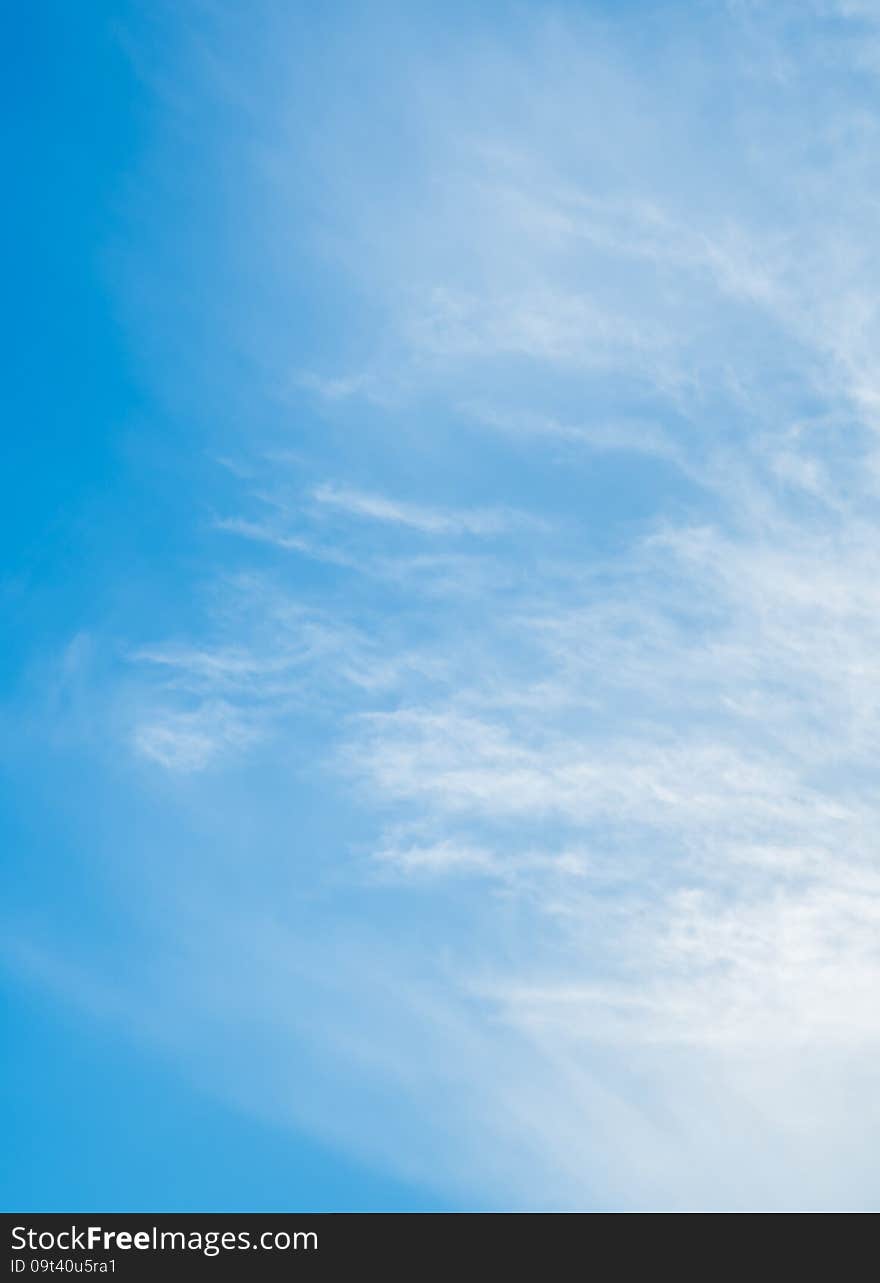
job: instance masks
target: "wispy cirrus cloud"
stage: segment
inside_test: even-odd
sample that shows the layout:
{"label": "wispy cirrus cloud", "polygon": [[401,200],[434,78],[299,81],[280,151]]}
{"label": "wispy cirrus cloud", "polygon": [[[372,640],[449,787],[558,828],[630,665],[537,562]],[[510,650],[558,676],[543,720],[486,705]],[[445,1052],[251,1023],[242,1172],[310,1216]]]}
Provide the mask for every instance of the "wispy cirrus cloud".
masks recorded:
{"label": "wispy cirrus cloud", "polygon": [[497,510],[470,510],[438,509],[399,501],[380,495],[325,483],[316,487],[312,496],[319,504],[329,506],[349,515],[405,527],[425,534],[442,535],[495,535],[517,524],[539,524],[534,517],[530,521],[525,515]]}

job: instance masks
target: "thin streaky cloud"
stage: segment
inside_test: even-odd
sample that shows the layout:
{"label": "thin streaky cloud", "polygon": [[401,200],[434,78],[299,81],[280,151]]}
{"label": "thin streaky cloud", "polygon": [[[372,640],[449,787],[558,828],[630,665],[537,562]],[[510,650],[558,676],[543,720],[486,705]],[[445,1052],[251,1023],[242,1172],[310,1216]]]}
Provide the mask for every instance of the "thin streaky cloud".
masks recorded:
{"label": "thin streaky cloud", "polygon": [[325,483],[312,490],[312,498],[319,504],[334,508],[348,515],[405,527],[430,535],[468,535],[485,536],[496,535],[524,524],[541,524],[523,514],[506,511],[440,509],[403,502],[381,495]]}

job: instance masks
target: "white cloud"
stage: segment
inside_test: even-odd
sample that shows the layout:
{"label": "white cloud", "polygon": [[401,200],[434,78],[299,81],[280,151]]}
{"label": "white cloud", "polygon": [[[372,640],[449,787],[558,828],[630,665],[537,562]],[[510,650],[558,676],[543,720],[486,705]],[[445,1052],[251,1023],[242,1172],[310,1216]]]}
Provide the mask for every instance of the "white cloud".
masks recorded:
{"label": "white cloud", "polygon": [[523,515],[501,510],[450,510],[421,506],[390,499],[384,496],[323,483],[313,490],[313,497],[319,504],[329,506],[354,516],[406,527],[431,535],[457,535],[464,534],[482,536],[495,535],[527,520]]}
{"label": "white cloud", "polygon": [[220,701],[212,701],[191,712],[172,710],[156,715],[137,726],[134,736],[134,744],[139,753],[168,770],[187,773],[201,770],[220,757],[251,747],[259,738],[259,730],[232,707]]}

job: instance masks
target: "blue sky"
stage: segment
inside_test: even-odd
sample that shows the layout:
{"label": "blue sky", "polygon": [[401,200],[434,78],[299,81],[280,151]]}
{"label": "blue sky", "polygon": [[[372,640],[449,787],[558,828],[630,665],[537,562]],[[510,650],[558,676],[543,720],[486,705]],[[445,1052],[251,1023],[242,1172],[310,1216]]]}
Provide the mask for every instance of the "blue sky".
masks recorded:
{"label": "blue sky", "polygon": [[870,0],[634,4],[142,4],[120,1],[12,14],[6,116],[17,200],[10,203],[9,431],[3,518],[4,972],[11,1014],[5,1063],[15,1142],[3,1200],[19,1209],[869,1208],[876,1201],[879,881],[876,855],[878,406],[877,136],[880,9]]}

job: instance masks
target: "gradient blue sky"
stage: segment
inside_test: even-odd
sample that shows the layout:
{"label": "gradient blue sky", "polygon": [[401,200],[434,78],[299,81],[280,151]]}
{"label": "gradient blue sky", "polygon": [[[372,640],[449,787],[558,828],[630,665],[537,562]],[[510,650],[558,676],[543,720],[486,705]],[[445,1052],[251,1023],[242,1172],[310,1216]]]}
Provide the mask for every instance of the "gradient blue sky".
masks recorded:
{"label": "gradient blue sky", "polygon": [[8,271],[2,662],[5,1077],[12,1118],[3,1204],[21,1210],[872,1207],[877,1199],[880,888],[876,760],[880,743],[878,551],[880,7],[872,0],[485,4],[115,3],[45,4],[7,12]]}

